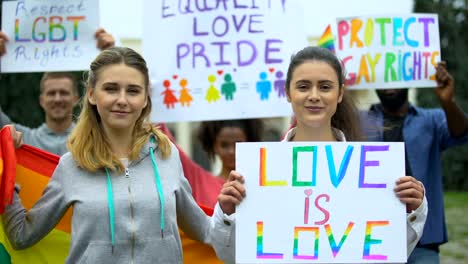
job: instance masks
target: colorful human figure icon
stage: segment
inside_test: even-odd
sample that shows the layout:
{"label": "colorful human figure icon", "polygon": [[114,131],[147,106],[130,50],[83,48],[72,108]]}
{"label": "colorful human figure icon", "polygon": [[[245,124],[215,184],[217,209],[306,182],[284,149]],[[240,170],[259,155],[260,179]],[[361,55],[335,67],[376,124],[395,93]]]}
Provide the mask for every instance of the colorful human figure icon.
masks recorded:
{"label": "colorful human figure icon", "polygon": [[187,87],[188,82],[186,79],[182,79],[180,82],[180,86],[181,86],[179,102],[180,102],[182,106],[186,106],[186,104],[189,108],[191,102],[193,101],[193,97],[191,96],[190,91]]}
{"label": "colorful human figure icon", "polygon": [[277,71],[275,74],[275,75],[277,79],[274,83],[274,88],[276,92],[277,90],[278,96],[279,97],[285,97],[286,95],[285,90],[285,86],[286,82],[283,77],[283,75],[284,75],[282,71]]}
{"label": "colorful human figure icon", "polygon": [[220,98],[220,93],[218,89],[214,86],[214,82],[216,81],[216,76],[214,75],[209,75],[208,78],[209,83],[210,81],[210,85],[206,93],[205,99],[209,102],[207,103],[215,102],[219,100]]}
{"label": "colorful human figure icon", "polygon": [[232,77],[231,74],[226,74],[224,77],[225,83],[223,83],[221,88],[221,92],[225,97],[226,101],[233,100],[233,96],[236,91],[236,84],[232,81]]}
{"label": "colorful human figure icon", "polygon": [[263,100],[268,100],[269,96],[270,91],[271,93],[272,87],[271,83],[268,79],[267,81],[267,73],[265,72],[261,72],[259,76],[261,80],[256,83],[256,90],[260,95],[260,99]]}
{"label": "colorful human figure icon", "polygon": [[179,102],[178,101],[174,93],[175,91],[170,89],[170,86],[171,84],[169,80],[164,80],[163,85],[165,88],[165,90],[160,94],[164,95],[163,103],[165,104],[168,109],[172,108],[173,110],[175,103]]}

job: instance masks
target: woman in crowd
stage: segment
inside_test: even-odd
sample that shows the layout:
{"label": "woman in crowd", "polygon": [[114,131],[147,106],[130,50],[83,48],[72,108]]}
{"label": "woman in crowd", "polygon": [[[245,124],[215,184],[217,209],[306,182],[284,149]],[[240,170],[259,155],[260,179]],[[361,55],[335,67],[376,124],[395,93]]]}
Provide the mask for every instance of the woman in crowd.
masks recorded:
{"label": "woman in crowd", "polygon": [[202,122],[199,130],[198,137],[204,149],[207,153],[209,158],[213,161],[216,155],[220,158],[222,164],[220,173],[216,176],[223,180],[227,180],[231,171],[235,169],[235,148],[236,142],[254,142],[261,141],[261,136],[263,129],[263,124],[261,119],[244,119],[242,120],[234,120],[212,121]]}
{"label": "woman in crowd", "polygon": [[[353,102],[345,90],[344,81],[344,71],[340,62],[334,54],[326,49],[315,47],[306,47],[293,56],[289,65],[286,82],[287,101],[291,103],[295,118],[295,126],[287,132],[283,141],[325,141],[330,142],[347,141],[358,141],[363,139],[360,126],[359,114]],[[401,202],[406,204],[407,216],[407,246],[409,255],[421,237],[427,214],[427,202],[425,198],[423,185],[412,176],[403,176],[396,181],[395,193]],[[242,193],[238,193],[233,189],[229,192],[224,188],[222,191],[230,194],[234,193],[237,197],[242,197]],[[232,171],[230,177],[242,177],[238,172]]]}

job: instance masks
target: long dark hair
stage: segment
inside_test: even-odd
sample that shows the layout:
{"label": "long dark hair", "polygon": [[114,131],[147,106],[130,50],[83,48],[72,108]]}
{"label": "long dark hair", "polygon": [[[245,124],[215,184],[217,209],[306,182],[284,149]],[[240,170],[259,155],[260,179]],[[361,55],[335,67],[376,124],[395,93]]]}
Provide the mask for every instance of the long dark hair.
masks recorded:
{"label": "long dark hair", "polygon": [[[324,62],[331,66],[337,75],[339,84],[339,89],[342,90],[345,78],[344,70],[341,62],[332,52],[327,49],[316,47],[306,47],[291,57],[286,78],[286,90],[288,94],[290,91],[290,84],[293,73],[297,67],[308,61],[317,61]],[[348,141],[358,141],[363,139],[359,113],[351,96],[346,91],[343,95],[342,101],[338,103],[336,111],[332,118],[331,123],[332,127],[339,129],[343,132]]]}

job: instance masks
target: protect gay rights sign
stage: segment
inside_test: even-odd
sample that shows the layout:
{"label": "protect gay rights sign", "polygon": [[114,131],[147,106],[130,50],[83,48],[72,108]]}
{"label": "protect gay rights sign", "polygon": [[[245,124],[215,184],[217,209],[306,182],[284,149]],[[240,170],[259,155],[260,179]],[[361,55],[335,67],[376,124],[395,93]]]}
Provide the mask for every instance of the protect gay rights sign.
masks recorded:
{"label": "protect gay rights sign", "polygon": [[346,68],[346,84],[350,89],[383,88],[436,87],[434,66],[441,60],[438,20],[437,14],[411,14],[396,16],[368,16],[337,19],[337,47],[336,52]]}
{"label": "protect gay rights sign", "polygon": [[285,142],[263,143],[236,143],[236,168],[245,178],[246,197],[236,210],[236,263],[374,263],[378,262],[405,263],[407,258],[406,225],[406,210],[393,191],[396,180],[404,175],[404,143],[352,142]]}
{"label": "protect gay rights sign", "polygon": [[98,28],[99,22],[99,1],[91,0],[19,0],[15,1],[3,1],[2,12],[2,30],[9,36],[9,40],[6,44],[7,52],[1,59],[1,72],[32,72],[55,71],[71,71],[88,70],[91,62],[99,52],[97,48],[94,33]]}

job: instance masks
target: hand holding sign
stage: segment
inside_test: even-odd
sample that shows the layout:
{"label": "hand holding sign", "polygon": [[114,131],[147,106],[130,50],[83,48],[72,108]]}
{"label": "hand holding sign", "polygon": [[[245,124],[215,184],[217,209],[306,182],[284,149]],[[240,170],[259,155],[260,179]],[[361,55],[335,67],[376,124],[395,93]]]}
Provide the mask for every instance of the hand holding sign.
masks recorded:
{"label": "hand holding sign", "polygon": [[407,213],[410,213],[418,208],[423,203],[424,195],[424,189],[422,183],[418,181],[413,177],[409,176],[405,176],[398,179],[396,183],[395,192],[400,201],[406,205]]}
{"label": "hand holding sign", "polygon": [[5,44],[8,40],[8,38],[5,33],[4,33],[0,31],[0,56],[2,56],[6,53],[6,49]]}
{"label": "hand holding sign", "polygon": [[102,50],[113,47],[115,44],[115,40],[112,35],[106,32],[103,28],[99,28],[95,33],[94,35],[96,39],[97,43],[97,45],[96,45],[98,49]]}
{"label": "hand holding sign", "polygon": [[235,171],[231,171],[228,181],[224,184],[218,197],[219,204],[221,208],[225,214],[229,215],[235,212],[235,206],[240,204],[245,196],[244,177]]}

